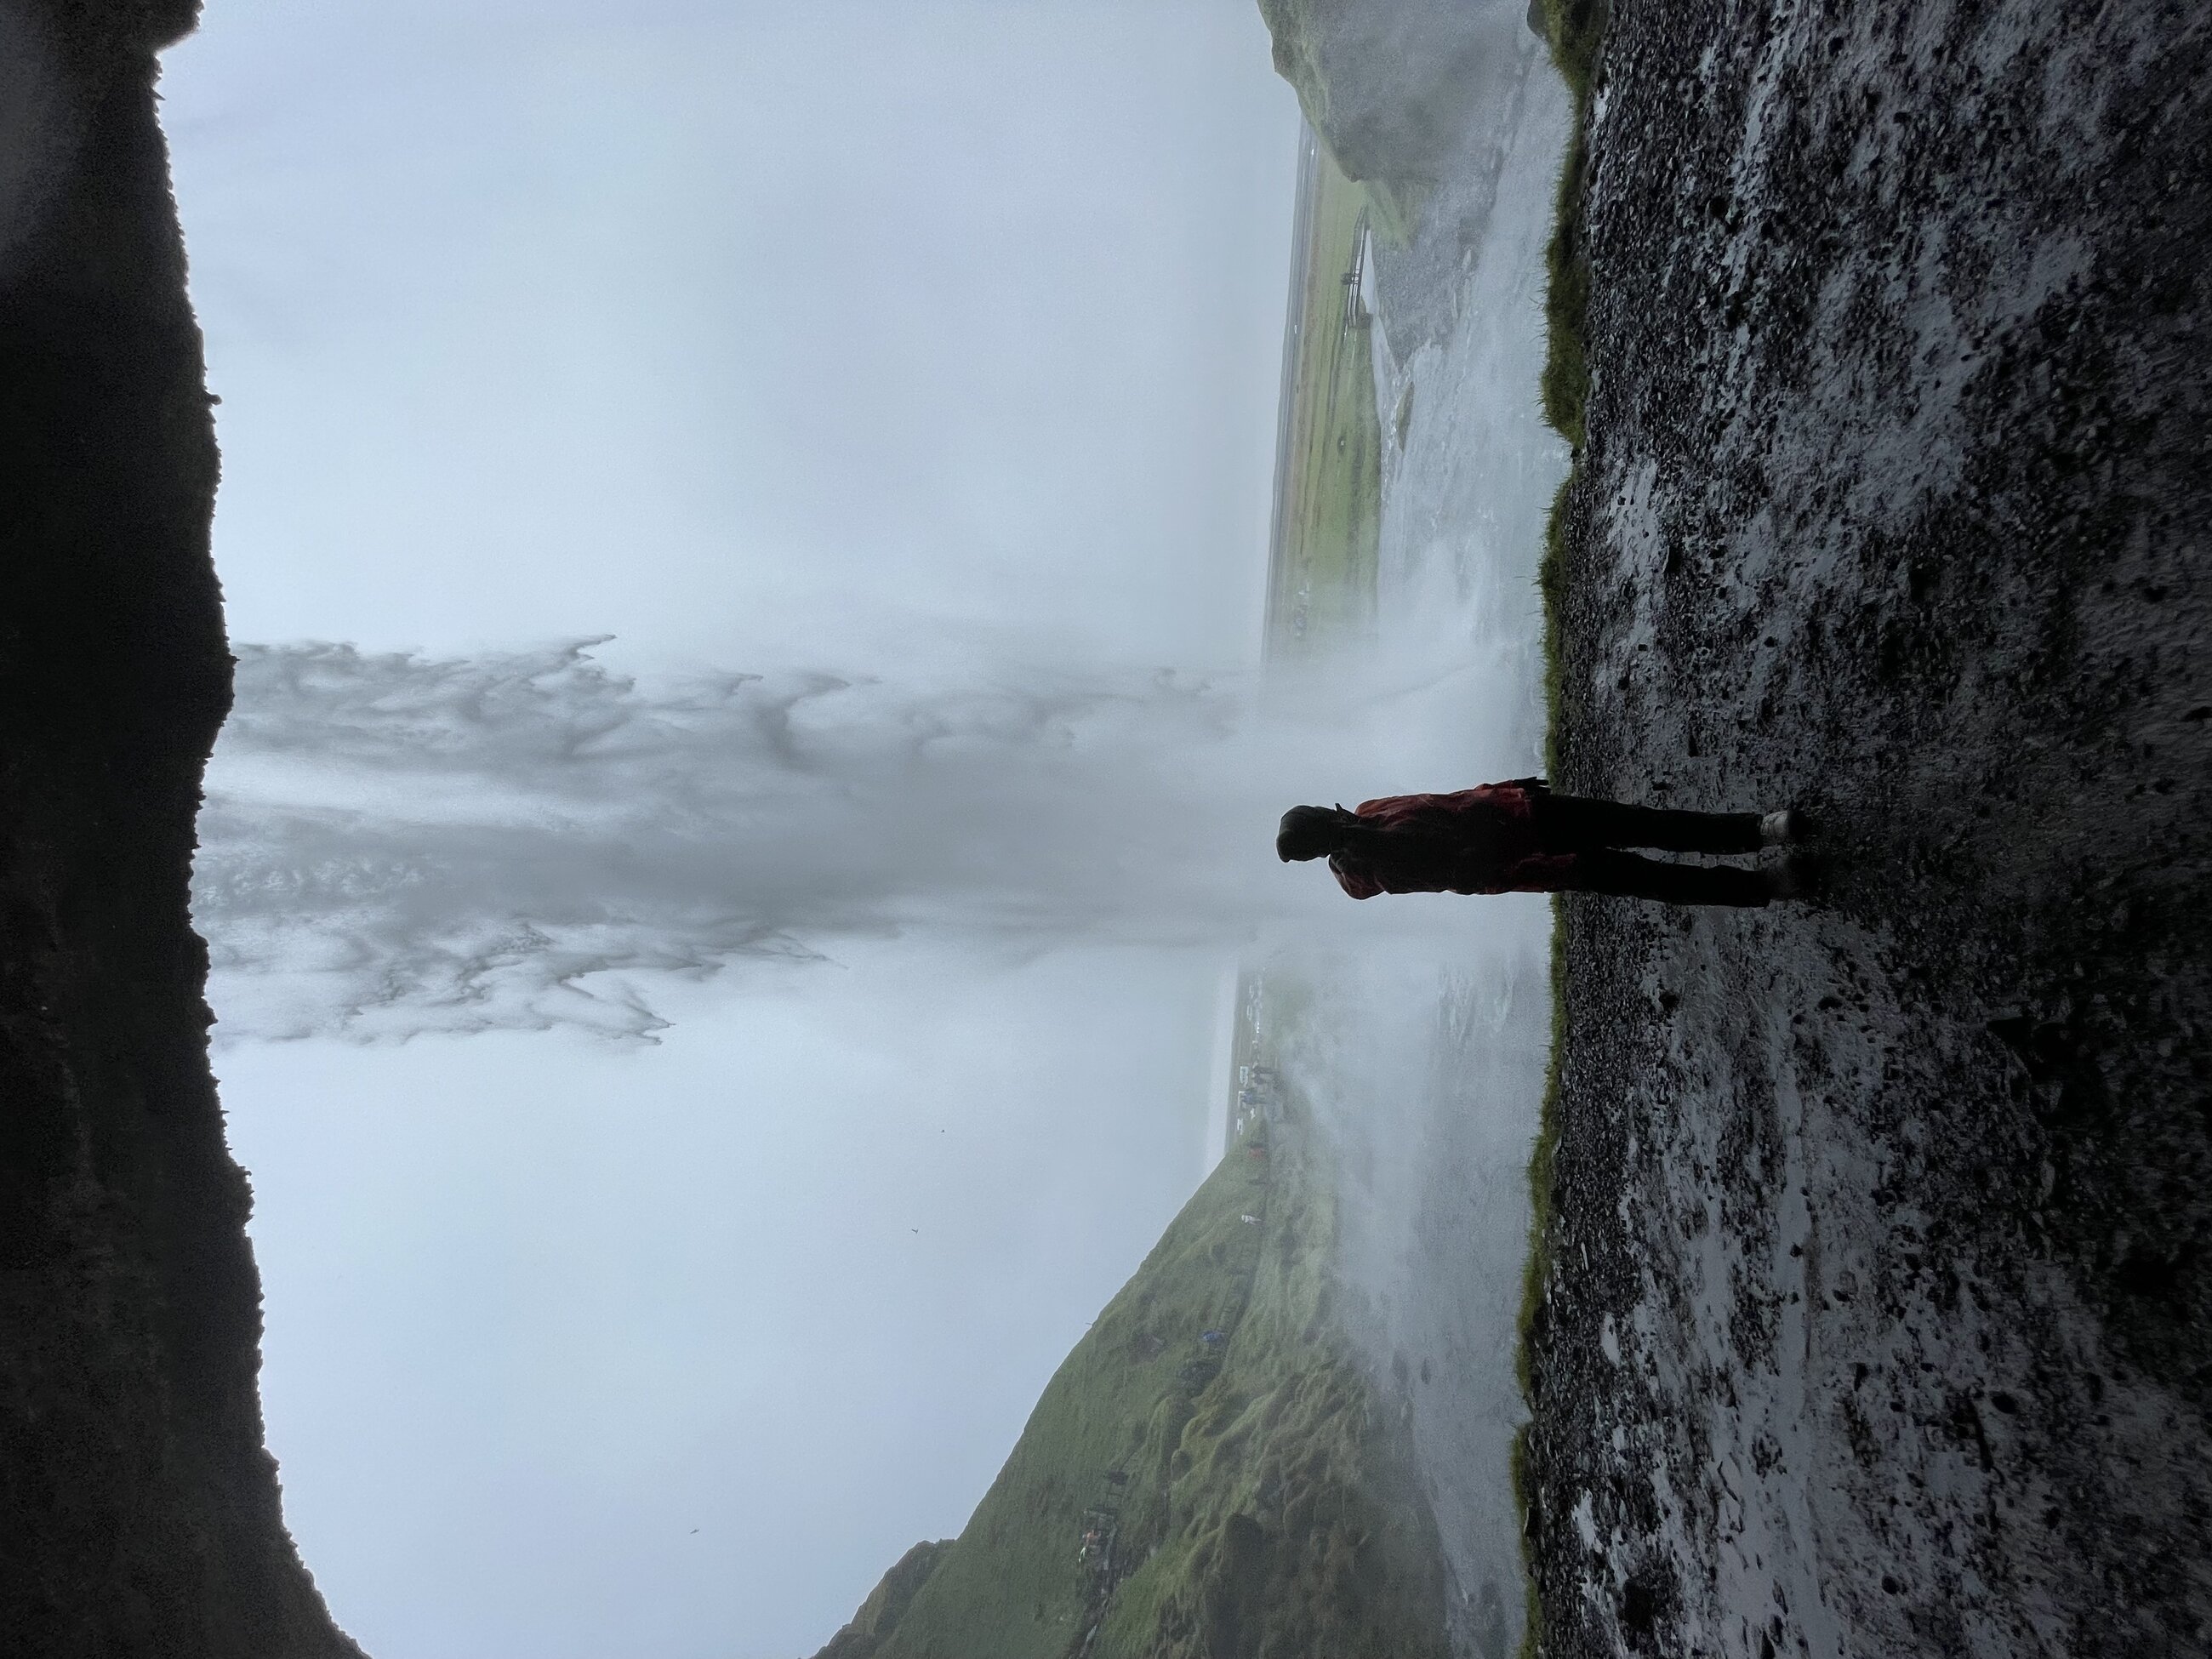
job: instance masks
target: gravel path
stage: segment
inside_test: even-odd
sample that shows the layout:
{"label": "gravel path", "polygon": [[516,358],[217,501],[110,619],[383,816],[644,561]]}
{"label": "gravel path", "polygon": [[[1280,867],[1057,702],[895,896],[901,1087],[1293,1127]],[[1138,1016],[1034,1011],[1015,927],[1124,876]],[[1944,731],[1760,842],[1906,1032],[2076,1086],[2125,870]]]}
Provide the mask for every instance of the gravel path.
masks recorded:
{"label": "gravel path", "polygon": [[2212,1281],[2207,932],[2212,926],[2212,580],[2205,569],[2208,202],[2212,202],[2212,14],[2184,4],[1660,5],[1623,0],[1607,41],[1593,122],[1588,244],[1594,273],[1589,445],[1571,516],[1563,787],[1712,809],[1803,803],[1825,823],[1836,860],[1826,905],[1679,915],[1630,902],[1576,900],[1569,913],[1570,1013],[1549,1297],[1537,1345],[1534,1531],[1548,1653],[2195,1655],[2212,1644]]}

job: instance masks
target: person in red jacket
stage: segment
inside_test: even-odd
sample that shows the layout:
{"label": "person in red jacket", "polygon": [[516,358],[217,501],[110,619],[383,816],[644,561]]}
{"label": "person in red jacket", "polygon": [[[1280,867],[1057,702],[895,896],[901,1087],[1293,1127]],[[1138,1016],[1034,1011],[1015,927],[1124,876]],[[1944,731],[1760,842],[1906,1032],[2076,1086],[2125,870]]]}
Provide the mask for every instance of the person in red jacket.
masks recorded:
{"label": "person in red jacket", "polygon": [[1775,898],[1803,896],[1805,870],[1796,860],[1771,872],[1732,865],[1688,864],[1644,858],[1620,849],[1639,848],[1680,853],[1741,854],[1803,839],[1809,827],[1796,811],[1711,813],[1646,807],[1553,793],[1541,779],[1529,778],[1447,793],[1387,797],[1364,802],[1358,808],[1298,806],[1284,814],[1277,840],[1278,856],[1287,862],[1326,858],[1338,883],[1355,900],[1389,892],[1585,891],[1646,898],[1676,903],[1760,907]]}

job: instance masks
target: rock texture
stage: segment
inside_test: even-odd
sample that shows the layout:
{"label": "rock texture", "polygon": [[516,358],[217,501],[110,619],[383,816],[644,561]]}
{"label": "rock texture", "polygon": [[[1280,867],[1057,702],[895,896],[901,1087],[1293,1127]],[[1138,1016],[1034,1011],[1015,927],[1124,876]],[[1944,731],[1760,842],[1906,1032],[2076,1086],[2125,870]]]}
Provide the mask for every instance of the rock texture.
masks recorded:
{"label": "rock texture", "polygon": [[1548,1294],[1535,1350],[1534,1538],[1548,1654],[2186,1656],[2212,1647],[2212,539],[2203,472],[2212,386],[2204,252],[2212,237],[2212,18],[2194,5],[1937,0],[1909,7],[1637,2],[1616,6],[1594,102],[1587,210],[1593,396],[1566,544],[1565,787],[1711,808],[1807,805],[1826,823],[1837,859],[1827,905],[1695,915],[1580,899],[1568,908],[1568,1025]]}
{"label": "rock texture", "polygon": [[191,6],[52,2],[0,15],[8,165],[0,180],[0,1630],[6,1651],[40,1656],[358,1656],[331,1625],[284,1531],[258,1402],[258,1282],[244,1232],[249,1194],[227,1152],[205,1048],[204,950],[187,923],[187,880],[201,769],[228,702],[230,667],[208,539],[217,459],[154,95],[154,49],[191,24]]}

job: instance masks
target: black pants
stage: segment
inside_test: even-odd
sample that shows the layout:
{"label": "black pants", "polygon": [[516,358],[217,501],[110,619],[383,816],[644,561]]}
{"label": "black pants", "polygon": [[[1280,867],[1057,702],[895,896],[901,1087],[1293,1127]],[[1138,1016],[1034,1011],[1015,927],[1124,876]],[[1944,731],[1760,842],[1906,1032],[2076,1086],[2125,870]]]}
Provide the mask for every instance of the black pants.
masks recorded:
{"label": "black pants", "polygon": [[1620,848],[1635,847],[1687,853],[1728,854],[1757,853],[1761,844],[1759,813],[1717,814],[1631,805],[1590,799],[1540,793],[1532,802],[1534,826],[1544,853],[1576,854],[1576,872],[1565,885],[1571,890],[1652,899],[1672,903],[1759,907],[1769,902],[1769,883],[1760,872],[1739,866],[1682,864],[1641,858]]}

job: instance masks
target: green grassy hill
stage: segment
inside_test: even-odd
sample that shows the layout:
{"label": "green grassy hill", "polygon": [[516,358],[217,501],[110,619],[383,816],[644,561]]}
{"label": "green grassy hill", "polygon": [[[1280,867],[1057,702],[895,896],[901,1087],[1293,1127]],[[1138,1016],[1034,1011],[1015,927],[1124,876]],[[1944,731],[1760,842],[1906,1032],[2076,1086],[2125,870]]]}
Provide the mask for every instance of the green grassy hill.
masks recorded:
{"label": "green grassy hill", "polygon": [[1313,198],[1299,259],[1293,319],[1299,329],[1279,465],[1276,539],[1271,550],[1267,633],[1270,657],[1324,650],[1360,635],[1369,623],[1374,605],[1381,511],[1382,433],[1365,313],[1346,303],[1345,276],[1352,270],[1371,216],[1368,193],[1345,176],[1324,151],[1316,160]]}
{"label": "green grassy hill", "polygon": [[1416,1493],[1402,1410],[1377,1393],[1356,1363],[1335,1320],[1334,1200],[1324,1162],[1308,1127],[1294,1115],[1254,1128],[1208,1179],[1047,1386],[1015,1449],[957,1540],[933,1551],[923,1582],[888,1629],[878,1609],[865,1650],[878,1659],[1443,1659],[1444,1576],[1432,1526]]}

